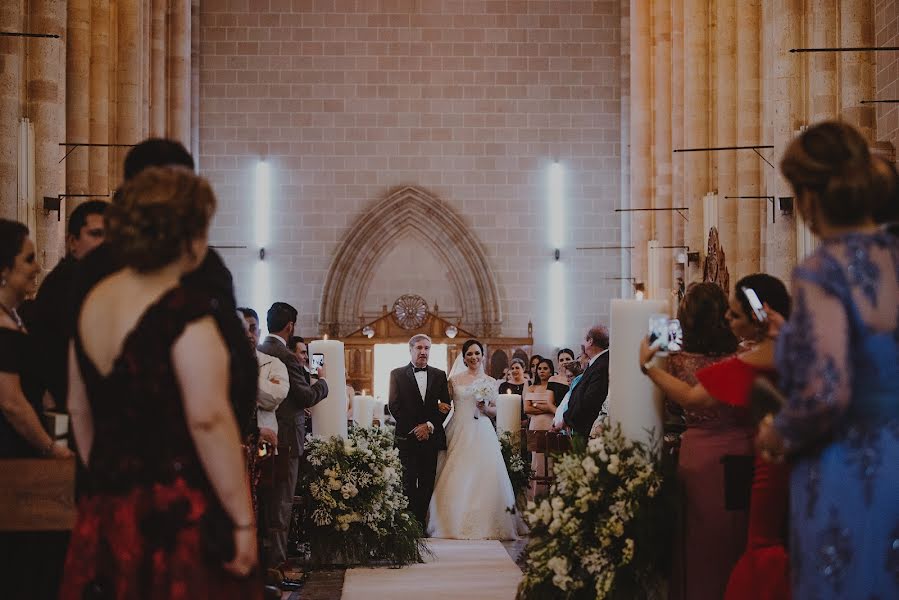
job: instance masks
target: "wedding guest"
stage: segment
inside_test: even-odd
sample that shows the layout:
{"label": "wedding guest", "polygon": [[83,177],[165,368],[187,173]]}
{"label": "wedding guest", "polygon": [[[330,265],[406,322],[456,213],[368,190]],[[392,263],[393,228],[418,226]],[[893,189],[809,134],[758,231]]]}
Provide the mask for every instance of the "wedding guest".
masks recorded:
{"label": "wedding guest", "polygon": [[71,337],[71,326],[76,318],[70,301],[72,284],[76,263],[80,261],[104,241],[105,233],[104,213],[108,205],[107,201],[89,200],[78,205],[72,212],[67,225],[66,246],[67,254],[43,280],[31,309],[30,330],[38,345],[43,351],[43,369],[44,385],[55,403],[56,407],[64,410],[66,401],[67,365],[68,344]]}
{"label": "wedding guest", "polygon": [[790,550],[794,563],[793,591],[795,598],[895,598],[899,596],[899,482],[896,472],[899,453],[899,240],[879,229],[872,215],[880,200],[872,191],[873,168],[865,139],[846,123],[826,122],[811,127],[789,145],[779,167],[793,189],[800,215],[822,243],[792,274],[795,309],[780,334],[776,361],[786,402],[778,414],[762,423],[757,442],[763,454],[779,461],[784,454],[791,460],[790,493]]}
{"label": "wedding guest", "polygon": [[608,393],[609,371],[609,336],[608,331],[603,325],[595,325],[589,329],[585,337],[584,352],[589,360],[578,387],[573,391],[568,404],[568,408],[563,415],[565,423],[576,433],[584,437],[588,437],[595,421],[601,416],[606,416],[605,403]]}
{"label": "wedding guest", "polygon": [[[72,458],[72,453],[67,447],[56,445],[41,423],[43,351],[28,332],[17,311],[26,297],[34,293],[40,268],[27,227],[19,222],[0,219],[0,458]],[[0,578],[6,598],[50,598],[58,594],[66,545],[67,533],[51,532],[0,532]]]}
{"label": "wedding guest", "polygon": [[267,500],[269,504],[265,512],[272,520],[265,525],[266,539],[265,557],[267,566],[275,569],[284,567],[287,557],[287,540],[299,467],[305,439],[304,422],[296,418],[298,414],[322,401],[328,394],[328,386],[324,377],[324,368],[319,374],[321,378],[311,385],[309,378],[296,356],[287,346],[287,342],[294,334],[298,312],[293,306],[283,302],[274,302],[267,312],[267,328],[270,334],[256,347],[259,351],[279,359],[286,365],[290,382],[288,396],[281,404],[276,412],[279,427],[278,438],[279,453],[275,458],[275,471],[282,475],[275,478],[272,492]]}
{"label": "wedding guest", "polygon": [[92,289],[80,310],[70,348],[69,405],[79,456],[87,465],[88,491],[80,499],[60,598],[168,596],[234,598],[259,598],[261,584],[250,576],[257,562],[256,528],[238,426],[228,402],[228,352],[214,320],[210,296],[183,284],[183,276],[201,264],[207,247],[208,226],[215,209],[215,197],[208,183],[183,167],[148,168],[125,184],[106,214],[110,248],[124,266]]}
{"label": "wedding guest", "polygon": [[[555,412],[552,429],[554,431],[558,431],[566,429],[564,421],[564,414],[567,410],[572,392],[577,384],[580,383],[584,369],[584,365],[588,361],[579,359],[566,363],[564,368],[569,387],[558,407]],[[584,354],[580,356],[586,358]]]}
{"label": "wedding guest", "polygon": [[[686,428],[681,438],[677,472],[681,495],[681,512],[673,544],[673,565],[668,599],[722,599],[732,569],[745,549],[748,523],[748,507],[726,502],[725,485],[725,457],[746,457],[738,460],[752,460],[754,429],[746,409],[720,404],[707,408],[682,408],[673,401],[669,401],[682,415]],[[731,312],[727,295],[716,283],[706,282],[689,285],[676,315],[683,329],[683,351],[669,354],[667,369],[672,376],[691,385],[698,384],[695,373],[736,353],[738,337],[757,341],[761,332],[758,327],[753,327],[736,298]],[[729,312],[740,317],[728,321]]]}
{"label": "wedding guest", "polygon": [[527,375],[529,382],[532,384],[538,381],[536,376],[536,372],[537,366],[542,359],[543,361],[543,357],[539,355],[533,355],[531,358]]}
{"label": "wedding guest", "polygon": [[[199,267],[184,276],[183,285],[209,296],[212,313],[229,353],[229,397],[246,447],[255,447],[257,435],[255,411],[258,369],[255,356],[247,345],[243,325],[237,317],[232,277],[220,256],[213,249],[209,249]],[[100,281],[123,268],[121,257],[116,255],[109,243],[102,243],[75,265],[72,282],[70,331],[74,329],[74,321],[86,296]],[[173,140],[148,138],[129,150],[124,161],[124,179],[126,183],[148,167],[179,166],[194,170],[194,160],[181,143]]]}
{"label": "wedding guest", "polygon": [[[535,369],[536,379],[535,383],[527,388],[525,399],[525,413],[530,416],[528,428],[529,445],[533,445],[531,440],[540,439],[540,434],[535,435],[530,432],[544,432],[551,429],[553,416],[556,408],[554,392],[548,382],[555,373],[554,365],[550,359],[542,358]],[[532,451],[531,464],[533,470],[538,477],[545,477],[547,473],[547,466],[543,452]],[[528,494],[531,499],[548,491],[548,485],[532,481]]]}
{"label": "wedding guest", "polygon": [[[572,376],[567,366],[576,361],[572,350],[565,348],[558,351],[557,355],[557,359],[559,367],[558,372],[553,375],[549,380],[547,385],[548,389],[552,390],[556,404],[560,405],[569,394]],[[555,414],[559,412],[557,408],[553,414],[555,421]]]}
{"label": "wedding guest", "polygon": [[[691,421],[698,421],[687,437],[686,457],[682,453],[679,473],[685,486],[686,504],[682,575],[686,579],[678,582],[680,598],[723,598],[727,600],[776,600],[790,598],[785,535],[787,523],[787,468],[782,465],[771,465],[751,456],[751,445],[744,440],[755,433],[742,431],[741,424],[750,424],[750,391],[757,377],[774,380],[774,339],[768,336],[766,325],[755,317],[743,288],[753,289],[761,300],[783,314],[790,313],[790,299],[783,282],[769,275],[756,273],[738,281],[726,315],[731,333],[751,343],[735,356],[714,361],[708,366],[698,369],[688,381],[664,371],[650,361],[657,350],[644,339],[640,351],[641,368],[669,399],[685,408]],[[730,350],[734,345],[720,331],[721,323],[709,324],[710,331],[717,330],[718,341],[696,339],[692,318],[704,318],[713,312],[720,315],[721,307],[704,309],[696,305],[701,298],[691,298],[698,294],[717,305],[709,289],[690,287],[684,300],[685,342],[695,349],[697,343],[706,343],[705,352]],[[716,418],[719,438],[703,430],[704,418]],[[735,538],[746,540],[744,550],[734,564]],[[748,531],[742,532],[747,519],[740,512],[748,507]],[[724,431],[725,424],[732,429],[731,435]],[[721,537],[711,530],[721,528]]]}
{"label": "wedding guest", "polygon": [[[526,389],[529,383],[526,377],[527,368],[526,363],[522,358],[513,358],[510,362],[508,380],[499,384],[498,393],[503,394],[507,393],[518,394],[521,398],[522,429],[527,429],[529,422],[529,417],[525,410],[525,397]],[[531,458],[527,446],[527,441],[526,436],[521,436],[521,455],[524,460],[528,460]]]}
{"label": "wedding guest", "polygon": [[250,308],[240,307],[236,310],[241,314],[247,325],[247,337],[256,356],[259,367],[257,402],[257,425],[259,429],[259,439],[270,446],[270,451],[274,452],[278,445],[278,425],[276,415],[276,410],[286,397],[289,390],[289,379],[287,369],[283,362],[272,356],[263,353],[256,349],[259,342],[259,324],[258,313]]}

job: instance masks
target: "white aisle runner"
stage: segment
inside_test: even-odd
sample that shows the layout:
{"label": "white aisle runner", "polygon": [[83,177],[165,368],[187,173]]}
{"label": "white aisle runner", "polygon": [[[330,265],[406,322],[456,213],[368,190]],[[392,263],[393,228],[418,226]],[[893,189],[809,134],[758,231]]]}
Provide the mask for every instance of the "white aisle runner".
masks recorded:
{"label": "white aisle runner", "polygon": [[386,568],[357,568],[346,571],[342,600],[400,600],[404,599],[451,600],[514,600],[522,574],[503,546],[499,541],[476,541],[429,539],[428,543],[434,555],[428,562],[396,569]]}

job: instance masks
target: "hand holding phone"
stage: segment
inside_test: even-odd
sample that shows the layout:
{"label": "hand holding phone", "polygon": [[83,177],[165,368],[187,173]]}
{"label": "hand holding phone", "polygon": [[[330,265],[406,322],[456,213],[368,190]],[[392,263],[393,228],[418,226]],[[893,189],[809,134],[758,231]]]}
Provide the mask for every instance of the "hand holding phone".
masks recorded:
{"label": "hand holding phone", "polygon": [[741,291],[747,299],[749,303],[756,320],[760,323],[767,322],[768,316],[763,306],[763,305],[755,291],[751,288],[747,287],[741,287]]}
{"label": "hand holding phone", "polygon": [[320,353],[312,353],[310,361],[310,368],[313,373],[318,373],[321,368],[324,367],[324,354]]}

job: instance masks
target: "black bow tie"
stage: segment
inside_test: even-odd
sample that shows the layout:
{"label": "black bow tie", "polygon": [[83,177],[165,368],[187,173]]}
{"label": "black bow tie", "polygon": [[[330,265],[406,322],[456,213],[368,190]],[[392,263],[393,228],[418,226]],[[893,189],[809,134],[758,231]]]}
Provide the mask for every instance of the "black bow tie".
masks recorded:
{"label": "black bow tie", "polygon": [[420,372],[427,372],[427,367],[420,368],[416,367],[413,367],[413,369],[415,373]]}

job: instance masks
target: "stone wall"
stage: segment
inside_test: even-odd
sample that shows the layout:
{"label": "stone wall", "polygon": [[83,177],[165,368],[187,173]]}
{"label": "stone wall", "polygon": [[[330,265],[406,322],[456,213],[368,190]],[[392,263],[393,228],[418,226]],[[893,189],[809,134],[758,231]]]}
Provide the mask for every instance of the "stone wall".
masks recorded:
{"label": "stone wall", "polygon": [[[504,335],[525,335],[528,321],[533,319],[537,344],[549,344],[550,314],[565,311],[564,344],[575,344],[590,323],[607,319],[609,299],[618,295],[618,282],[604,280],[620,275],[620,255],[576,250],[576,246],[617,245],[620,161],[619,46],[620,0],[543,2],[434,0],[328,1],[263,1],[205,0],[200,12],[200,164],[219,195],[220,207],[212,232],[212,242],[247,247],[223,251],[243,303],[266,302],[253,287],[259,241],[253,225],[258,218],[271,223],[266,262],[277,274],[267,298],[289,301],[301,309],[300,329],[306,334],[317,334],[319,303],[331,259],[362,214],[398,186],[413,185],[438,198],[471,228],[491,265],[499,292]],[[418,293],[451,312],[471,290],[433,289],[430,272],[412,289],[408,270],[418,264],[440,264],[439,253],[411,260],[407,251],[386,252],[360,311],[378,310],[391,294]],[[564,166],[565,236],[561,249],[567,299],[562,304],[547,280],[554,247],[548,236],[548,168],[556,159]],[[272,179],[270,211],[262,215],[254,204],[256,164],[263,159],[270,165]],[[413,244],[410,238],[395,241],[399,250]],[[418,244],[418,252],[429,253],[428,244]]]}
{"label": "stone wall", "polygon": [[[879,47],[889,46],[894,47],[899,46],[899,3],[895,0],[874,0],[875,45]],[[877,98],[899,100],[899,52],[879,52],[876,57],[876,73],[875,86]],[[892,142],[894,149],[899,150],[899,104],[879,104],[877,108],[877,140]]]}

